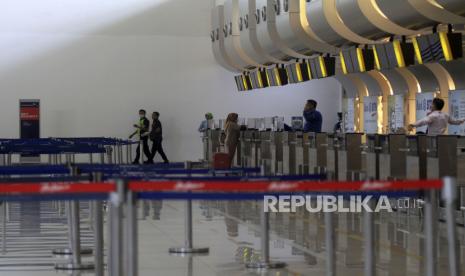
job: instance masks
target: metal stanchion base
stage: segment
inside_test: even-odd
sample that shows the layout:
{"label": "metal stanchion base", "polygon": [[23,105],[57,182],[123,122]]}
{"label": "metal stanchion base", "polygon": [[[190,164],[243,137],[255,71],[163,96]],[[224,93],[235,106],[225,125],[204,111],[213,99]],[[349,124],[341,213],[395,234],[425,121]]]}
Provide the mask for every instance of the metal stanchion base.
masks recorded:
{"label": "metal stanchion base", "polygon": [[208,247],[202,248],[186,248],[180,247],[182,248],[170,248],[169,251],[170,254],[207,254],[209,253],[209,249]]}
{"label": "metal stanchion base", "polygon": [[81,270],[94,270],[95,268],[94,264],[89,264],[83,263],[85,264],[76,265],[69,263],[67,264],[57,264],[55,267],[56,270],[66,271]]}
{"label": "metal stanchion base", "polygon": [[281,269],[286,267],[287,265],[286,263],[282,262],[258,262],[254,263],[248,263],[246,264],[246,268],[251,269]]}
{"label": "metal stanchion base", "polygon": [[[54,249],[52,252],[53,255],[71,255],[73,254],[71,249],[67,248],[64,248],[60,249]],[[81,255],[92,255],[93,253],[93,249],[91,248],[81,248]]]}

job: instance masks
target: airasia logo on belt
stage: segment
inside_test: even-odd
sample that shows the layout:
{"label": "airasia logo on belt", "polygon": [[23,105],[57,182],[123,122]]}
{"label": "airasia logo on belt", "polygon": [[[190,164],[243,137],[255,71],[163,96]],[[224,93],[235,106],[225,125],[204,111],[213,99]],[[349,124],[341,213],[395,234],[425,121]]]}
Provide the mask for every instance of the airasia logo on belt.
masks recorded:
{"label": "airasia logo on belt", "polygon": [[71,185],[67,184],[59,184],[53,183],[55,184],[48,183],[41,185],[40,192],[43,193],[58,193],[70,190],[71,189]]}
{"label": "airasia logo on belt", "polygon": [[390,182],[366,182],[362,184],[361,189],[364,190],[379,190],[383,189],[388,188],[392,185],[391,184]]}
{"label": "airasia logo on belt", "polygon": [[268,190],[278,191],[282,191],[291,190],[297,188],[298,188],[299,185],[296,183],[288,183],[282,182],[284,183],[277,182],[273,182],[269,185]]}
{"label": "airasia logo on belt", "polygon": [[194,190],[201,189],[205,187],[205,184],[201,183],[190,183],[188,182],[184,183],[180,182],[175,184],[174,190],[179,191],[190,190]]}

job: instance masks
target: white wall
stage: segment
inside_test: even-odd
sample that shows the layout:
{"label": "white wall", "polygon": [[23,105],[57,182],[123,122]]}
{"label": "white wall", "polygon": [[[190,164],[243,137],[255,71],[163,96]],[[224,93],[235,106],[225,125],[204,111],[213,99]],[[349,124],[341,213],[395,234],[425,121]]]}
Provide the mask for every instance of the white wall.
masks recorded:
{"label": "white wall", "polygon": [[132,131],[131,126],[137,119],[137,110],[142,107],[150,111],[159,110],[164,127],[166,152],[172,160],[195,160],[201,157],[201,147],[199,135],[196,130],[206,111],[213,112],[217,117],[223,117],[229,112],[237,112],[242,117],[281,115],[287,116],[300,115],[305,99],[312,98],[318,100],[324,117],[324,129],[331,129],[340,106],[340,85],[333,79],[313,81],[309,83],[239,94],[236,90],[233,75],[216,64],[210,49],[209,22],[212,0],[147,0],[133,1],[127,0],[113,1],[69,0],[65,2],[58,0],[0,0],[0,137],[18,137],[18,100],[22,98],[39,98],[42,103],[42,136],[102,136],[125,137]]}

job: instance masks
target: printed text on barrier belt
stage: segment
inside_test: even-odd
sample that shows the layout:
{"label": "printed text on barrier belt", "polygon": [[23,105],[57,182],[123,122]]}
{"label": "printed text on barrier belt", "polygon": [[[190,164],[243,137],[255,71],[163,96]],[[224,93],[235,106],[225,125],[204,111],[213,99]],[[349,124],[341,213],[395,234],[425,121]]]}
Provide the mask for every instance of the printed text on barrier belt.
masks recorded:
{"label": "printed text on barrier belt", "polygon": [[157,192],[171,192],[176,191],[181,192],[185,191],[194,192],[198,191],[231,192],[303,192],[334,191],[338,192],[363,191],[395,191],[441,189],[444,183],[440,180],[420,180],[418,181],[399,181],[391,182],[387,181],[365,182],[325,182],[303,181],[287,181],[283,182],[275,181],[240,181],[236,182],[220,181],[203,182],[189,181],[184,182],[176,181],[162,181],[156,182],[133,181],[129,183],[129,189],[136,192],[146,192],[150,191]]}
{"label": "printed text on barrier belt", "polygon": [[108,193],[116,191],[116,187],[114,183],[96,182],[90,183],[16,183],[0,184],[0,195],[16,196],[27,195],[34,195],[41,196],[39,195],[62,194],[81,194],[104,193]]}

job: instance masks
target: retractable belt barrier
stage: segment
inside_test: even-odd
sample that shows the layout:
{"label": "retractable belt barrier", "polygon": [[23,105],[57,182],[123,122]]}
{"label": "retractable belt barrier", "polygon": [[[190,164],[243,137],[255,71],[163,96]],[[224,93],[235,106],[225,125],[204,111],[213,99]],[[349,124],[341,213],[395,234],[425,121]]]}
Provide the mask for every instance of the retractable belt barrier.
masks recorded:
{"label": "retractable belt barrier", "polygon": [[[457,236],[455,226],[455,214],[456,188],[455,179],[447,178],[440,180],[404,181],[329,182],[319,181],[320,176],[308,176],[311,180],[287,180],[281,181],[274,178],[268,180],[264,177],[250,180],[242,180],[220,181],[216,180],[206,181],[189,180],[183,181],[158,180],[154,181],[135,181],[117,180],[113,182],[105,182],[97,181],[90,183],[75,182],[69,183],[14,183],[0,184],[0,195],[3,200],[13,200],[17,197],[25,196],[34,197],[38,200],[49,200],[51,196],[66,196],[75,201],[90,195],[101,196],[102,194],[109,199],[110,211],[109,227],[110,231],[110,246],[108,264],[111,276],[125,275],[138,276],[137,255],[137,199],[152,194],[158,194],[160,198],[170,198],[169,194],[185,195],[186,203],[186,247],[170,249],[170,252],[183,253],[208,253],[208,248],[193,248],[192,213],[192,195],[200,193],[225,194],[223,199],[236,199],[234,193],[251,194],[279,194],[286,195],[294,193],[381,193],[390,196],[402,191],[413,192],[422,192],[425,196],[425,247],[426,253],[425,262],[427,274],[433,276],[436,269],[436,255],[437,251],[435,210],[437,206],[436,192],[442,189],[442,198],[445,204],[449,251],[449,265],[450,275],[459,276],[459,255],[457,251]],[[375,253],[374,215],[370,212],[364,212],[364,275],[375,275]],[[261,260],[257,263],[248,264],[248,268],[271,268],[284,267],[285,263],[272,263],[269,258],[269,217],[267,212],[262,212],[261,220],[262,234],[262,249]],[[334,241],[333,213],[325,213],[325,232],[327,261],[326,266],[327,275],[335,275],[336,267]],[[101,258],[96,269],[103,269],[102,248],[97,248]],[[129,252],[127,258],[123,258],[123,252]],[[80,249],[79,245],[75,244],[74,249]],[[81,259],[76,259],[78,265]],[[76,212],[75,207],[70,210]],[[123,220],[123,213],[127,215]],[[98,232],[102,229],[100,224]],[[122,231],[124,226],[127,231]]]}

